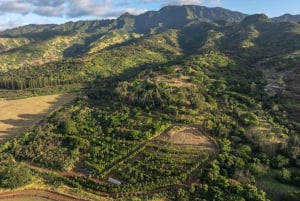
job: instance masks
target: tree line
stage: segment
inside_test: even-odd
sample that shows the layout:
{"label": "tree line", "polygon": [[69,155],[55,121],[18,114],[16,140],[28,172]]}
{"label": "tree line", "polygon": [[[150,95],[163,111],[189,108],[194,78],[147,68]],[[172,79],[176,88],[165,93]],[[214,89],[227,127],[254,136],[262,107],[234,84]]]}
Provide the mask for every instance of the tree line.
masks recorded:
{"label": "tree line", "polygon": [[62,61],[58,62],[48,63],[41,66],[27,66],[22,68],[16,69],[11,69],[5,72],[0,72],[0,89],[17,90],[32,89],[49,87],[53,87],[61,85],[66,85],[79,83],[83,83],[87,81],[86,73],[84,69],[84,64],[79,61]]}

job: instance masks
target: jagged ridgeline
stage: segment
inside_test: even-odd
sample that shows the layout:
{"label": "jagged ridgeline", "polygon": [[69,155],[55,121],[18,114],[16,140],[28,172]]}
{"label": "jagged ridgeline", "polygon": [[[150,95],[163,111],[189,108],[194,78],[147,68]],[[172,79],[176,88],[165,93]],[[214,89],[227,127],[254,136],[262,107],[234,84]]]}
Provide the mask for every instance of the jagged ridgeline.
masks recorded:
{"label": "jagged ridgeline", "polygon": [[[166,187],[183,190],[166,194],[176,200],[203,198],[209,200],[265,200],[265,195],[252,184],[257,184],[268,193],[272,192],[260,178],[276,176],[276,181],[290,185],[292,191],[280,192],[284,200],[298,195],[300,158],[299,143],[300,121],[300,25],[297,21],[297,16],[284,16],[272,19],[263,14],[249,15],[220,8],[209,8],[198,6],[167,6],[158,11],[151,11],[136,16],[126,13],[117,19],[71,22],[60,25],[30,25],[0,32],[0,80],[1,96],[12,94],[56,92],[86,89],[85,94],[69,105],[54,113],[44,121],[12,143],[8,142],[1,148],[1,152],[21,161],[30,161],[40,166],[58,171],[57,176],[37,173],[41,178],[53,177],[66,184],[87,190],[100,191],[111,195],[138,194],[144,190],[149,193]],[[207,133],[215,139],[203,138],[207,143],[185,146],[168,135],[180,136],[187,131]],[[125,183],[122,187],[107,185],[107,178],[113,175]],[[62,170],[71,172],[66,178]],[[84,177],[78,177],[78,169]],[[189,135],[191,142],[196,136]]]}

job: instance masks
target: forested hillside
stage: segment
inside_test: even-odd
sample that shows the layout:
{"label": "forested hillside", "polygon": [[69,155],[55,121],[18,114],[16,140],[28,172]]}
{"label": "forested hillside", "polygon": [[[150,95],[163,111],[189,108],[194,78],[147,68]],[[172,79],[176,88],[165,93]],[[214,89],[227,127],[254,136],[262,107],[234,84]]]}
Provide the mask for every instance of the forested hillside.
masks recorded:
{"label": "forested hillside", "polygon": [[114,20],[70,22],[62,25],[29,25],[0,33],[0,96],[7,98],[14,98],[51,93],[76,91],[80,92],[76,100],[51,114],[20,136],[0,146],[0,187],[5,188],[16,188],[40,183],[57,188],[67,186],[79,195],[88,192],[96,195],[100,194],[122,200],[202,200],[235,200],[246,201],[281,200],[294,201],[300,198],[300,78],[300,24],[293,22],[281,22],[260,14],[248,16],[244,14],[219,8],[212,9],[196,6],[171,6],[134,16],[127,13]]}

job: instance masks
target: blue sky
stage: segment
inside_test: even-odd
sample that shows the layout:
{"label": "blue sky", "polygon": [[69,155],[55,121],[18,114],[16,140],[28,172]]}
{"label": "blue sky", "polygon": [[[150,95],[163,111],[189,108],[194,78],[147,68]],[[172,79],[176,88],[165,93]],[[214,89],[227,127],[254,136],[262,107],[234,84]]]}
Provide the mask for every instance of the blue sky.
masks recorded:
{"label": "blue sky", "polygon": [[40,24],[53,23],[57,24],[69,21],[73,21],[91,19],[96,19],[115,18],[126,12],[136,15],[151,10],[158,10],[162,7],[168,5],[200,5],[210,7],[221,7],[236,11],[239,11],[247,14],[264,13],[270,17],[279,16],[286,13],[295,14],[300,14],[300,0],[0,0],[0,30],[11,28],[28,24]]}

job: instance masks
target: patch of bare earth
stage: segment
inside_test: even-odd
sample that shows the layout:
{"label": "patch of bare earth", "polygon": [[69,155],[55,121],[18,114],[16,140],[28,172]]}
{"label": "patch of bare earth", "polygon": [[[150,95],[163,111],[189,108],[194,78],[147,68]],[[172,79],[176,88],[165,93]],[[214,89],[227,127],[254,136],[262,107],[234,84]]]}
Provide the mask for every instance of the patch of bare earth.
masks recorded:
{"label": "patch of bare earth", "polygon": [[165,83],[169,85],[169,86],[176,87],[189,87],[194,85],[194,84],[190,82],[190,77],[188,76],[184,76],[182,75],[178,77],[166,75],[161,75],[155,80],[154,81],[158,83]]}
{"label": "patch of bare earth", "polygon": [[190,126],[184,126],[182,127],[178,126],[174,126],[171,130],[160,136],[160,140],[174,144],[183,145],[200,145],[208,147],[214,147],[214,146],[213,142],[196,127]]}
{"label": "patch of bare earth", "polygon": [[58,94],[54,95],[42,96],[22,99],[13,100],[9,100],[1,99],[0,102],[0,143],[8,140],[20,134],[43,118],[42,117],[53,111],[74,99],[76,95],[74,94]]}

